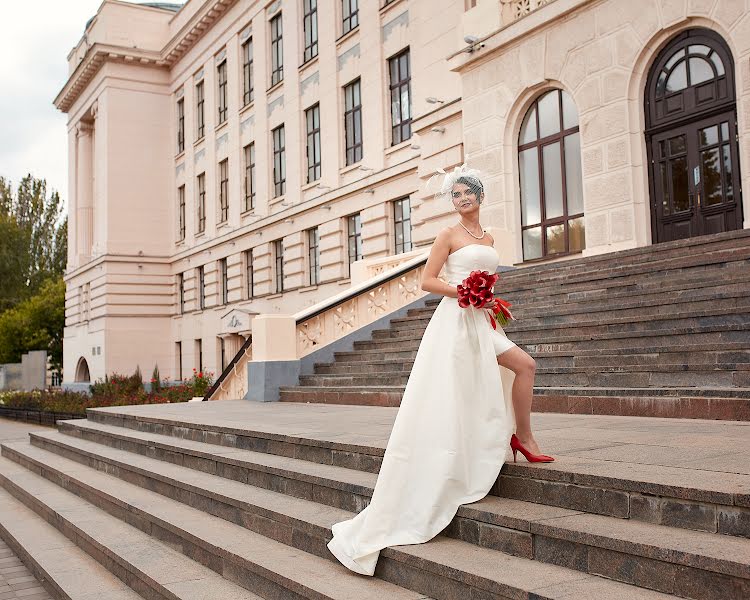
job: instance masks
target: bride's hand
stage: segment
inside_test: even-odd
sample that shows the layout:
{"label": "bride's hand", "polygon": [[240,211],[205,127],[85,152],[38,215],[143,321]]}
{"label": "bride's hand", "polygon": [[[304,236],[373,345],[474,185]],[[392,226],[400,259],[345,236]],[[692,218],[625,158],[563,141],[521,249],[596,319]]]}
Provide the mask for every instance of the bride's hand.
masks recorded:
{"label": "bride's hand", "polygon": [[450,252],[451,244],[450,238],[451,234],[450,230],[446,228],[438,233],[432,247],[427,261],[424,268],[421,284],[422,290],[454,298],[458,298],[458,293],[457,288],[439,279],[438,276]]}

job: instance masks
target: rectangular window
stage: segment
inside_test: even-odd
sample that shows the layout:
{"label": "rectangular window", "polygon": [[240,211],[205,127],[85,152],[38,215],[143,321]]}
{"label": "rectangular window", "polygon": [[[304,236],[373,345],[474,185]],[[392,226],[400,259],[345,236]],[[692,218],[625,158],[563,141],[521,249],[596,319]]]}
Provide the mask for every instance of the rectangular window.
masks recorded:
{"label": "rectangular window", "polygon": [[283,79],[283,57],[282,34],[282,16],[281,13],[273,17],[270,22],[271,30],[271,87]]}
{"label": "rectangular window", "polygon": [[242,45],[243,67],[243,106],[247,105],[253,101],[254,92],[253,81],[253,45],[252,38],[250,38]]}
{"label": "rectangular window", "polygon": [[185,239],[186,231],[186,212],[185,189],[185,185],[178,187],[178,241],[181,241]]}
{"label": "rectangular window", "polygon": [[279,239],[279,240],[274,241],[275,274],[276,292],[278,293],[283,292],[284,286],[283,253],[283,240]]}
{"label": "rectangular window", "polygon": [[358,25],[358,0],[342,0],[342,11],[343,25],[342,34],[346,34]]}
{"label": "rectangular window", "polygon": [[184,124],[185,120],[184,105],[184,98],[177,101],[177,142],[178,154],[184,152],[185,142],[185,133]]}
{"label": "rectangular window", "polygon": [[309,285],[317,285],[320,281],[320,259],[319,236],[319,231],[318,227],[307,230],[308,246]]}
{"label": "rectangular window", "polygon": [[228,302],[228,273],[227,258],[219,259],[220,292],[220,301],[222,305],[226,305]]}
{"label": "rectangular window", "polygon": [[317,0],[303,0],[303,13],[304,11],[303,23],[305,46],[303,59],[303,63],[317,56],[318,52],[318,34],[317,11]]}
{"label": "rectangular window", "polygon": [[177,365],[177,380],[180,381],[183,379],[182,351],[182,344],[178,340],[175,347],[175,353]]}
{"label": "rectangular window", "polygon": [[273,164],[274,193],[274,197],[278,197],[284,195],[285,191],[285,140],[284,125],[281,125],[272,131],[273,139],[273,153],[274,157]]}
{"label": "rectangular window", "polygon": [[253,249],[245,250],[245,268],[246,276],[245,280],[246,286],[246,299],[252,299],[254,296],[254,266]]}
{"label": "rectangular window", "polygon": [[185,302],[184,274],[177,274],[178,299],[178,306],[179,314],[184,314]]}
{"label": "rectangular window", "polygon": [[220,210],[219,221],[221,223],[226,222],[228,218],[228,210],[229,206],[228,199],[228,158],[219,163],[219,206]]}
{"label": "rectangular window", "polygon": [[205,266],[201,266],[197,268],[197,282],[198,310],[202,310],[205,309]]}
{"label": "rectangular window", "polygon": [[360,89],[360,78],[345,87],[345,128],[346,150],[346,165],[350,165],[362,160],[363,145],[362,140],[361,100]]}
{"label": "rectangular window", "polygon": [[222,373],[226,367],[226,350],[225,341],[223,337],[218,337],[219,346],[220,352],[220,362]]}
{"label": "rectangular window", "polygon": [[255,147],[254,142],[252,142],[244,147],[244,160],[245,164],[244,185],[244,202],[243,211],[253,210],[255,206],[256,189],[255,168]]}
{"label": "rectangular window", "polygon": [[390,89],[392,128],[392,145],[403,142],[411,137],[410,53],[408,48],[389,60]]}
{"label": "rectangular window", "polygon": [[395,253],[409,252],[412,248],[410,210],[410,198],[405,198],[394,201],[395,244]]}
{"label": "rectangular window", "polygon": [[217,67],[217,87],[218,123],[220,124],[226,121],[228,109],[227,94],[227,61],[223,60]]}
{"label": "rectangular window", "polygon": [[306,147],[307,157],[307,184],[321,178],[321,144],[320,121],[320,112],[319,103],[305,111],[306,119],[307,143]]}
{"label": "rectangular window", "polygon": [[363,257],[362,248],[361,221],[361,213],[357,213],[348,217],[348,255],[350,264],[357,260],[359,260]]}
{"label": "rectangular window", "polygon": [[206,203],[205,172],[197,176],[197,191],[198,195],[197,202],[197,217],[198,225],[197,230],[199,234],[205,231],[206,219]]}
{"label": "rectangular window", "polygon": [[197,371],[202,374],[203,368],[202,340],[203,339],[195,339],[195,349],[196,359]]}
{"label": "rectangular window", "polygon": [[197,129],[196,134],[198,140],[204,137],[205,133],[204,92],[204,82],[201,80],[196,86],[196,119]]}

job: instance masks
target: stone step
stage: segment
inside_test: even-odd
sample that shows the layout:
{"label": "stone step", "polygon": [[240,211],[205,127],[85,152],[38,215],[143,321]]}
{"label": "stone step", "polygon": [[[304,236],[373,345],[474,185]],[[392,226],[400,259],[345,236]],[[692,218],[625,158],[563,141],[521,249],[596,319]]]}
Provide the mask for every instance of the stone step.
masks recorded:
{"label": "stone step", "polygon": [[723,248],[742,247],[747,245],[749,235],[747,229],[731,231],[656,244],[590,256],[584,256],[551,263],[542,263],[523,267],[516,270],[528,270],[538,274],[553,273],[562,268],[571,270],[581,267],[585,268],[592,265],[603,266],[609,264],[621,265],[632,264],[645,264],[650,262],[661,261],[671,257],[703,254],[712,249]]}
{"label": "stone step", "polygon": [[[505,281],[506,289],[520,289],[531,280],[543,287],[560,283],[578,283],[589,282],[599,279],[657,276],[666,278],[683,272],[717,269],[724,264],[739,264],[750,258],[750,243],[737,246],[714,246],[699,254],[691,254],[666,258],[660,258],[632,263],[617,264],[610,253],[609,262],[591,261],[575,267],[557,262],[557,268],[546,272],[529,270],[522,268],[501,273],[501,279]],[[519,288],[514,287],[518,282]]]}
{"label": "stone step", "polygon": [[[646,355],[681,357],[669,362],[687,361],[696,356],[701,356],[709,360],[715,356],[746,356],[748,344],[744,342],[722,342],[724,343],[685,344],[677,347],[673,345],[661,346],[640,346],[630,345],[626,347],[603,349],[589,349],[583,348],[574,352],[567,350],[550,350],[543,347],[538,351],[526,351],[537,360],[559,358],[566,360],[572,358],[582,361],[596,360],[600,358],[603,364],[607,364],[611,357],[615,360],[627,361],[631,357],[638,357]],[[385,352],[378,350],[357,350],[359,351],[334,352],[335,361],[331,363],[315,363],[315,367],[334,365],[353,365],[367,363],[379,363],[412,361],[416,356],[416,350],[395,350],[391,352]]]}
{"label": "stone step", "polygon": [[[601,323],[607,323],[626,315],[629,320],[641,319],[646,316],[655,315],[671,315],[679,313],[698,313],[715,308],[735,308],[750,312],[750,283],[744,290],[716,292],[709,294],[682,294],[678,297],[664,296],[646,301],[642,300],[623,302],[603,301],[593,305],[589,303],[565,303],[557,305],[547,305],[540,308],[528,309],[521,304],[513,303],[512,310],[519,323],[534,324],[554,324],[558,323],[575,324],[596,318]],[[431,317],[425,316],[408,316],[390,320],[390,330],[425,328]]]}
{"label": "stone step", "polygon": [[[650,349],[643,351],[634,350],[628,353],[600,353],[578,356],[573,353],[556,353],[552,354],[536,353],[530,354],[535,358],[539,368],[612,367],[616,365],[630,366],[637,365],[707,365],[723,363],[739,363],[750,364],[750,349],[742,348],[735,350],[700,350],[673,346],[665,351],[654,351]],[[314,367],[314,375],[331,374],[356,374],[410,371],[413,365],[413,360],[405,359],[378,359],[360,360],[342,359],[338,357],[334,363],[316,363]]]}
{"label": "stone step", "polygon": [[[746,265],[741,268],[725,269],[732,272],[704,278],[688,275],[681,279],[668,282],[640,282],[635,285],[624,285],[614,280],[600,282],[586,290],[574,291],[561,286],[558,290],[548,290],[543,296],[533,289],[523,292],[509,292],[501,285],[496,288],[496,294],[512,302],[514,306],[522,306],[526,309],[575,304],[580,306],[587,304],[592,305],[596,303],[647,300],[667,294],[677,297],[696,292],[708,294],[712,292],[731,291],[746,289],[750,280],[749,270]],[[441,299],[436,300],[426,300],[424,308],[412,308],[407,311],[407,316],[430,317]]]}
{"label": "stone step", "polygon": [[[44,478],[31,472],[9,475],[0,471],[3,484],[12,487],[15,494],[50,515],[65,528],[77,532],[96,549],[105,547],[116,563],[123,559],[133,562],[139,578],[148,578],[149,584],[163,587],[165,593],[155,597],[150,591],[146,597],[170,598],[259,600],[271,598],[325,600],[375,599],[416,600],[428,597],[377,579],[364,579],[327,560],[250,530],[230,521],[207,513],[202,507],[195,508],[94,469],[83,469],[80,464],[34,447],[24,441],[3,445],[3,452],[22,465],[41,472]],[[211,506],[219,506],[200,493],[202,475],[189,486],[197,491],[184,494],[185,498],[202,499]],[[255,515],[257,528],[265,520],[259,515]],[[157,489],[168,493],[168,486],[161,484]],[[233,515],[239,520],[242,515],[236,508]],[[265,519],[267,526],[281,526]],[[131,525],[121,522],[125,517]],[[34,497],[42,491],[41,499]]]}
{"label": "stone step", "polygon": [[[200,511],[170,498],[170,489],[177,494],[180,488],[196,489],[188,469],[147,459],[152,469],[168,469],[169,475],[160,479],[159,490],[164,497],[102,473],[85,470],[67,460],[28,446],[18,452],[20,460],[46,465],[49,476],[93,501],[110,505],[115,501],[125,504],[151,525],[170,526],[171,539],[200,548],[200,555],[245,553],[244,559],[251,564],[259,562],[260,547],[250,554],[246,549],[265,535],[280,537],[288,546],[285,556],[272,566],[275,571],[280,561],[304,575],[308,563],[317,566],[315,582],[326,590],[313,596],[300,594],[293,597],[340,598],[425,598],[424,594],[447,600],[462,598],[500,596],[547,598],[563,598],[593,590],[614,598],[656,598],[675,597],[552,564],[515,556],[460,540],[438,536],[426,544],[388,548],[383,550],[376,578],[363,580],[339,565],[313,555],[317,552],[323,553],[331,524],[353,514],[322,508],[313,502],[289,501],[278,493],[273,497],[251,486],[224,481],[202,503],[201,509],[213,510],[225,516],[225,520],[204,514],[199,522],[192,514]],[[719,587],[743,585],[737,576],[711,572],[695,566],[667,564],[674,568],[709,577]],[[730,563],[705,554],[690,556],[686,561],[696,560],[731,569],[736,567]],[[239,523],[262,528],[263,535],[241,530]],[[214,489],[213,480],[221,478],[204,475],[201,479]],[[125,459],[139,459],[123,451],[115,451]],[[690,588],[683,582],[674,590],[680,592]],[[397,582],[410,590],[397,587],[387,582]],[[284,545],[271,538],[266,544]],[[196,492],[191,492],[187,502],[194,501]],[[330,563],[328,567],[318,565],[321,561]],[[707,596],[695,595],[700,600]]]}
{"label": "stone step", "polygon": [[[99,460],[104,451],[92,444],[106,444],[174,463],[182,455],[182,464],[206,472],[350,510],[359,511],[365,506],[366,490],[379,470],[384,452],[384,446],[307,437],[276,432],[234,429],[224,433],[203,429],[207,424],[164,419],[156,423],[141,414],[138,418],[108,410],[90,412],[106,422],[70,421],[60,422],[68,436],[55,433],[33,434],[32,441],[42,440],[54,446],[57,453],[71,448],[87,446]],[[540,441],[557,459],[555,463],[513,462],[510,450],[506,451],[506,459],[491,495],[615,517],[742,537],[750,537],[750,475],[702,470],[698,479],[694,472],[678,466],[597,460],[576,456],[597,443],[583,439],[565,441],[564,446]],[[611,437],[631,440],[632,431],[618,429]],[[350,407],[346,410],[357,420],[360,411],[370,412],[381,410]],[[656,427],[652,425],[640,437],[647,441]],[[74,435],[89,438],[80,440],[66,439]]]}
{"label": "stone step", "polygon": [[[162,542],[39,475],[18,465],[4,462],[0,471],[0,485],[20,502],[30,508],[92,557],[136,592],[145,598],[164,600],[192,600],[198,598],[230,598],[240,600],[262,600],[261,597],[246,590],[172,548],[173,541],[165,530]],[[136,520],[135,514],[129,515],[115,496],[107,506],[120,517]],[[46,477],[54,473],[41,465],[37,465],[35,469]],[[88,573],[74,573],[77,578],[87,577]],[[158,534],[156,524],[150,533]],[[27,441],[18,444],[30,447]]]}
{"label": "stone step", "polygon": [[[537,367],[535,375],[535,385],[546,387],[554,385],[596,386],[621,386],[626,389],[630,387],[745,387],[750,386],[750,363],[717,363],[679,364],[638,364],[614,366],[610,365],[571,367]],[[407,369],[397,370],[366,373],[342,373],[303,375],[299,377],[299,385],[319,387],[406,385],[411,372]]]}
{"label": "stone step", "polygon": [[[589,334],[595,334],[615,331],[632,333],[657,329],[679,329],[691,326],[718,324],[733,324],[750,326],[750,305],[746,309],[744,301],[737,306],[704,308],[699,310],[676,310],[672,313],[651,315],[636,313],[625,314],[621,316],[605,315],[598,318],[584,318],[571,322],[561,320],[556,317],[547,317],[543,319],[520,319],[512,322],[502,329],[508,334],[530,332],[539,335],[539,331],[549,335],[575,327]],[[426,327],[413,326],[405,329],[377,329],[372,331],[372,340],[387,339],[421,339]]]}
{"label": "stone step", "polygon": [[[139,595],[50,524],[0,486],[0,536],[22,561],[53,597],[68,600],[99,600],[104,597],[110,600],[143,600]],[[8,459],[0,458],[0,473],[9,469],[21,469]]]}
{"label": "stone step", "polygon": [[[625,522],[615,517],[593,515],[515,500],[488,497],[481,501],[460,507],[456,517],[445,533],[453,538],[513,555],[588,572],[590,562],[611,563],[603,575],[617,579],[622,554],[639,569],[662,574],[665,581],[677,569],[688,571],[682,576],[697,578],[683,589],[695,588],[700,580],[710,577],[719,588],[740,589],[750,577],[750,541],[647,523]],[[148,452],[149,446],[162,450],[153,459],[135,456],[123,450],[101,449],[93,442],[63,443],[63,448],[82,447],[82,453],[72,458],[87,465],[98,459],[97,468],[176,499],[195,494],[195,479],[188,468],[163,463],[158,458],[173,457],[184,449],[166,436],[129,432],[124,436],[113,428],[86,430],[85,424],[78,429],[80,434],[98,438],[100,443],[118,444],[134,451]],[[212,502],[225,505],[207,511],[220,516],[239,509],[281,524],[308,522],[315,511],[309,500],[279,499],[277,493],[241,485],[253,478],[240,476],[236,485],[222,481],[220,477],[210,475],[201,479],[205,499],[191,499],[190,503],[204,507]],[[373,473],[365,483],[360,472],[333,467],[328,472],[318,471],[315,485],[339,490],[334,494],[319,492],[317,497],[332,502],[336,508],[358,511],[370,501],[376,477]],[[201,450],[203,457],[214,457],[218,465],[227,455],[209,447]],[[323,547],[330,523],[318,530],[319,548]],[[34,444],[51,439],[52,433],[34,437]],[[184,448],[190,454],[195,453],[196,442]],[[60,446],[50,446],[50,450],[58,453]],[[252,518],[245,517],[242,521],[252,523]],[[237,462],[240,453],[231,455]],[[268,532],[278,528],[266,526]],[[748,554],[744,561],[736,558]],[[316,535],[308,529],[307,536]],[[641,584],[653,585],[642,579]],[[316,497],[314,488],[310,497]]]}

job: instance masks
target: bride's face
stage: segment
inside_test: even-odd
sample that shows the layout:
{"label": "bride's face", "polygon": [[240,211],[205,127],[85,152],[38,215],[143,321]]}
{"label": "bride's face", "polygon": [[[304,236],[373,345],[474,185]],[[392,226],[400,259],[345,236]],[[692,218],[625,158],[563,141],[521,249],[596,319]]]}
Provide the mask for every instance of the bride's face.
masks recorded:
{"label": "bride's face", "polygon": [[453,186],[451,195],[454,206],[459,213],[462,214],[470,213],[474,211],[478,211],[480,205],[479,200],[475,192],[467,185],[463,183],[458,183]]}

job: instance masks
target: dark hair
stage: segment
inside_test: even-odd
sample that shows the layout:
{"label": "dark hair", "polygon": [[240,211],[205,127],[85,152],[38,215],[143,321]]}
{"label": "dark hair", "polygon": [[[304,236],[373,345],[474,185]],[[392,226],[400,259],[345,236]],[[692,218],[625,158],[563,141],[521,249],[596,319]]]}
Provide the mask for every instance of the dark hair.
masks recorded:
{"label": "dark hair", "polygon": [[465,176],[461,176],[455,181],[454,185],[461,183],[467,185],[471,192],[475,194],[477,198],[477,200],[481,202],[480,197],[483,190],[483,186],[481,182],[478,178],[474,177]]}

